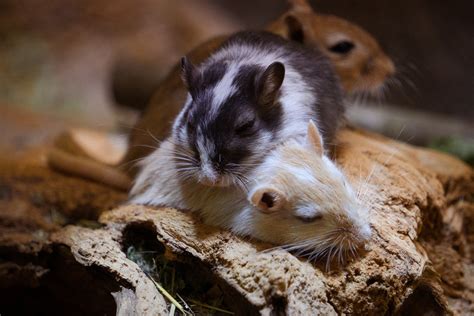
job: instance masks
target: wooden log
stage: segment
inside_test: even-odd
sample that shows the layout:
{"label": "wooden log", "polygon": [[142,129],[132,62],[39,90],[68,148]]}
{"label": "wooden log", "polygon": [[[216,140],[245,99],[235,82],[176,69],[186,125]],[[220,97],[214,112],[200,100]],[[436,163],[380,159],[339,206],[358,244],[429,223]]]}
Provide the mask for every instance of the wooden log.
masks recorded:
{"label": "wooden log", "polygon": [[[82,286],[103,300],[105,308],[91,309],[97,313],[112,309],[133,311],[141,315],[167,314],[169,306],[143,270],[126,256],[127,247],[135,242],[148,241],[152,243],[152,250],[164,255],[170,263],[179,264],[182,273],[194,275],[197,280],[212,280],[221,291],[226,308],[238,314],[283,314],[294,315],[369,314],[470,314],[474,312],[473,266],[471,245],[474,238],[472,226],[474,215],[474,172],[471,167],[448,155],[407,145],[375,134],[353,129],[341,130],[335,157],[352,183],[361,193],[363,202],[369,207],[373,235],[365,254],[343,266],[332,265],[330,271],[325,270],[325,262],[313,263],[265,243],[235,236],[229,232],[204,225],[197,216],[169,208],[156,209],[137,205],[125,205],[103,213],[98,220],[103,226],[93,229],[73,225],[47,232],[39,246],[28,248],[30,241],[25,239],[0,240],[0,251],[9,267],[15,266],[18,283],[22,279],[23,289],[64,288],[74,285],[74,274],[92,282]],[[64,284],[58,286],[58,272],[67,264],[74,268],[63,272]],[[76,306],[77,302],[61,301],[61,307]],[[127,296],[127,299],[112,300],[111,292],[117,297]],[[0,294],[11,288],[15,282],[10,282]],[[0,281],[7,280],[6,273],[0,273]],[[78,299],[88,296],[79,290]],[[19,256],[20,249],[30,249]],[[34,277],[34,284],[26,281]],[[101,304],[95,299],[92,304]]]}

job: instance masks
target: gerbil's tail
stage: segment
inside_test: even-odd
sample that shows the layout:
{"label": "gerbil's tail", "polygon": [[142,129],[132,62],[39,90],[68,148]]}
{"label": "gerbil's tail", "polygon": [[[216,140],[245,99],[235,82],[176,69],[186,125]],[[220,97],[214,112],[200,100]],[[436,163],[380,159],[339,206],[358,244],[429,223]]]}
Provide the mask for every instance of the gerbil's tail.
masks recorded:
{"label": "gerbil's tail", "polygon": [[124,191],[128,191],[131,188],[132,180],[127,174],[115,167],[101,163],[85,157],[77,156],[57,148],[52,148],[47,154],[47,160],[48,164],[51,168],[62,172],[98,182]]}

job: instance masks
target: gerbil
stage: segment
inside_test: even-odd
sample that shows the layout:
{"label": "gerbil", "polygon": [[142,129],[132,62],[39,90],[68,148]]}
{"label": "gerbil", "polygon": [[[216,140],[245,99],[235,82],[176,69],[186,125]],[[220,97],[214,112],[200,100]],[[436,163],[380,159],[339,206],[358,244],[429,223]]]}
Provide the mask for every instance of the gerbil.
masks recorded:
{"label": "gerbil", "polygon": [[290,10],[268,26],[267,30],[271,32],[302,43],[307,46],[318,46],[325,55],[330,58],[342,83],[345,92],[349,94],[366,93],[376,93],[383,87],[387,80],[395,74],[395,67],[393,62],[384,52],[376,40],[366,31],[355,24],[336,16],[315,13],[306,0],[290,0],[291,6]]}
{"label": "gerbil", "polygon": [[189,92],[186,103],[174,122],[171,138],[179,152],[180,164],[184,173],[198,182],[209,185],[227,186],[244,181],[250,169],[259,163],[272,147],[281,142],[305,134],[305,123],[311,119],[315,120],[322,135],[325,148],[329,147],[337,130],[343,119],[342,93],[332,66],[325,56],[317,51],[267,32],[241,32],[232,36],[214,53],[197,68],[184,57],[182,62],[183,78]]}
{"label": "gerbil", "polygon": [[[334,64],[336,71],[340,78],[346,93],[361,91],[365,88],[369,91],[383,84],[388,75],[393,71],[393,64],[380,49],[376,41],[369,34],[350,22],[333,16],[328,16],[314,13],[306,1],[290,1],[291,8],[266,29],[293,40],[302,42],[309,47],[320,46],[322,53],[326,54]],[[169,135],[172,123],[185,101],[187,93],[186,89],[180,78],[181,70],[178,64],[161,83],[156,90],[148,106],[130,133],[128,149],[119,167],[104,165],[97,162],[97,170],[103,168],[109,174],[116,172],[120,183],[115,183],[99,173],[91,172],[77,172],[85,168],[77,168],[83,158],[71,157],[72,164],[56,164],[61,159],[54,150],[48,155],[53,159],[48,159],[51,166],[57,169],[127,190],[129,186],[122,179],[128,177],[129,183],[138,170],[133,163],[147,156],[157,145],[157,140],[163,140]],[[187,56],[196,63],[200,63],[217,49],[228,37],[222,36],[210,40],[190,52]],[[341,52],[331,52],[330,39],[333,39],[335,34],[344,34],[344,39],[354,45],[349,53]],[[366,67],[373,56],[381,56],[377,59],[385,62],[370,63],[371,67]],[[368,73],[381,75],[370,76],[363,75],[362,69],[373,69]],[[342,40],[341,46],[346,46]]]}
{"label": "gerbil", "polygon": [[[385,84],[386,79],[395,74],[394,64],[381,48],[377,41],[365,30],[353,23],[333,15],[328,15],[314,12],[307,0],[288,0],[290,6],[288,10],[264,29],[288,39],[301,42],[308,46],[318,46],[324,54],[328,56],[334,64],[346,93],[350,94],[362,92],[376,92]],[[118,103],[134,108],[144,109],[148,104],[156,90],[162,83],[155,74],[150,73],[155,67],[141,67],[118,63],[116,68],[120,69],[124,68],[133,73],[133,82],[123,85],[124,79],[116,76],[126,74],[126,70],[114,72],[112,90],[124,96],[133,96],[134,102],[125,98],[119,98]],[[209,55],[225,37],[225,36],[212,39],[200,45],[202,52]],[[150,63],[151,62],[137,60],[137,65]],[[204,58],[192,58],[198,62]]]}
{"label": "gerbil", "polygon": [[371,231],[366,210],[359,202],[349,183],[333,162],[324,155],[322,140],[315,125],[311,122],[307,128],[307,135],[283,143],[268,153],[261,164],[252,171],[245,189],[239,186],[223,187],[211,187],[195,183],[179,172],[179,160],[174,159],[177,149],[172,141],[167,140],[141,163],[143,167],[131,191],[129,203],[171,207],[198,212],[205,223],[227,229],[239,235],[252,237],[279,245],[286,249],[306,254],[312,259],[350,254],[354,254],[357,247],[368,241]]}

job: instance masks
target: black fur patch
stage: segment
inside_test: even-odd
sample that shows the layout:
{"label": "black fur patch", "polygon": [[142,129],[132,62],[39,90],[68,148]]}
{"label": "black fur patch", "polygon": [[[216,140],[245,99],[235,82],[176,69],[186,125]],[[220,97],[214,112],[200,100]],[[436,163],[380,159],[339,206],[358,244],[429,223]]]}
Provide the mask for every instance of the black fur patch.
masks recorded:
{"label": "black fur patch", "polygon": [[[261,111],[261,107],[257,101],[257,93],[256,80],[264,70],[261,66],[247,65],[240,68],[233,81],[233,85],[237,88],[237,92],[232,95],[220,105],[217,115],[210,117],[210,112],[212,105],[212,87],[198,93],[187,116],[187,124],[190,148],[196,151],[198,139],[196,128],[200,129],[204,138],[213,143],[215,150],[209,157],[214,164],[215,169],[223,173],[232,171],[228,164],[239,164],[248,156],[254,154],[260,150],[254,146],[263,131],[270,131],[273,135],[279,130],[282,119],[282,110],[280,104],[275,104],[271,111]],[[253,122],[250,127],[246,129],[245,133],[238,134],[239,128],[249,122]]]}
{"label": "black fur patch", "polygon": [[202,76],[202,80],[200,83],[199,89],[202,90],[208,89],[210,87],[214,86],[222,79],[226,72],[227,68],[227,64],[223,62],[217,62],[210,65],[204,69]]}
{"label": "black fur patch", "polygon": [[294,41],[288,41],[277,35],[266,32],[245,31],[237,33],[230,38],[223,46],[234,44],[250,44],[271,51],[283,49],[286,58],[291,61],[288,63],[301,74],[305,83],[312,87],[316,96],[316,103],[312,105],[314,111],[318,129],[322,135],[325,148],[333,142],[334,136],[344,117],[344,108],[342,98],[343,93],[337,76],[329,59],[325,56],[315,47],[310,48]]}
{"label": "black fur patch", "polygon": [[[237,88],[237,92],[230,96],[220,106],[216,114],[210,114],[213,103],[213,89],[226,73],[229,60],[225,60],[206,65],[200,69],[202,75],[196,87],[196,91],[191,105],[183,117],[180,128],[187,128],[189,146],[197,155],[198,129],[202,132],[202,137],[212,144],[215,149],[209,156],[213,163],[216,170],[222,173],[231,172],[232,167],[229,163],[238,164],[248,157],[263,157],[269,148],[258,148],[257,144],[260,136],[265,132],[269,132],[275,142],[279,141],[277,132],[282,129],[283,110],[281,105],[277,102],[263,111],[258,102],[257,80],[266,69],[256,65],[246,65],[241,67],[233,80],[233,85]],[[316,49],[307,48],[298,43],[288,41],[276,35],[264,32],[240,32],[230,38],[222,47],[226,48],[230,45],[250,45],[265,51],[282,51],[290,66],[297,70],[302,77],[304,82],[311,87],[315,95],[315,104],[307,105],[314,110],[314,117],[318,123],[318,128],[323,137],[325,147],[331,142],[343,116],[342,95],[339,83],[329,60]],[[240,127],[246,124],[251,127],[245,128],[245,133],[239,133]]]}
{"label": "black fur patch", "polygon": [[232,83],[238,88],[239,92],[251,102],[253,115],[257,115],[261,123],[260,127],[276,132],[280,127],[282,119],[282,110],[281,105],[277,103],[269,110],[267,108],[263,108],[258,102],[258,88],[257,86],[259,78],[265,70],[263,67],[255,65],[243,65],[239,70]]}

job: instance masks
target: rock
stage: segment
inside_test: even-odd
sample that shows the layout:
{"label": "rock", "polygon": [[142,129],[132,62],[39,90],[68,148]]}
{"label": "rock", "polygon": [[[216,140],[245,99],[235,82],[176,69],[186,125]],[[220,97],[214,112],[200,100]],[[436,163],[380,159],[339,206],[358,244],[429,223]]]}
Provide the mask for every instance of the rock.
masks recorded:
{"label": "rock", "polygon": [[[202,224],[197,216],[173,209],[126,205],[101,213],[99,221],[102,226],[94,229],[72,225],[48,231],[39,247],[31,247],[30,239],[18,239],[16,247],[5,247],[5,240],[1,240],[0,253],[13,271],[23,276],[22,289],[36,293],[34,289],[51,288],[58,292],[76,283],[79,276],[91,284],[84,283],[75,300],[60,300],[63,308],[78,305],[78,301],[87,296],[95,307],[101,299],[104,305],[91,309],[90,313],[109,312],[129,310],[142,315],[168,314],[168,304],[149,278],[145,268],[127,258],[128,248],[141,242],[148,242],[147,249],[164,258],[187,279],[186,290],[194,286],[193,277],[199,283],[214,284],[222,295],[223,306],[237,314],[301,314],[305,315],[358,314],[417,314],[470,314],[474,312],[472,252],[474,207],[474,171],[467,165],[447,155],[411,146],[360,130],[348,129],[341,131],[335,157],[370,210],[373,237],[361,257],[342,266],[333,263],[328,272],[325,262],[312,263],[265,243],[238,237],[228,232]],[[64,279],[59,285],[58,271],[62,271]],[[5,284],[5,273],[0,274],[1,284]],[[11,288],[2,286],[2,293]],[[68,177],[68,181],[82,181]],[[28,249],[20,257],[21,249]],[[2,225],[5,214],[0,214]],[[38,308],[48,309],[37,303]],[[66,264],[72,267],[65,271]]]}

